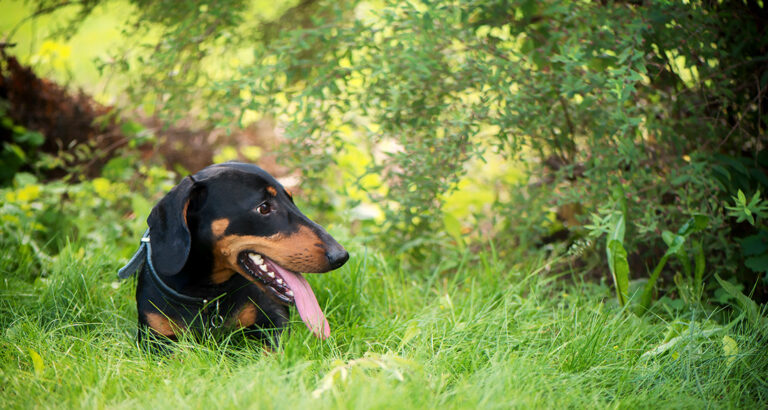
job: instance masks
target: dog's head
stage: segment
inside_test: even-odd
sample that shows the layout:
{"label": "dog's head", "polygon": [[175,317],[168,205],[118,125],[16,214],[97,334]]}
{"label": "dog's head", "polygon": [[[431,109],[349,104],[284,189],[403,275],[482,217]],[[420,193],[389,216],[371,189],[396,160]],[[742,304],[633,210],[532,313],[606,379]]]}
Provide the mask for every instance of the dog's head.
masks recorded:
{"label": "dog's head", "polygon": [[343,265],[349,256],[345,249],[321,227],[303,215],[293,202],[291,194],[273,177],[257,166],[235,162],[210,166],[183,180],[168,193],[153,209],[148,219],[152,248],[152,263],[160,275],[173,276],[189,268],[190,252],[212,252],[211,283],[223,283],[233,275],[240,274],[282,303],[296,305],[303,320],[319,337],[328,337],[330,330],[309,285],[299,272],[327,272]]}

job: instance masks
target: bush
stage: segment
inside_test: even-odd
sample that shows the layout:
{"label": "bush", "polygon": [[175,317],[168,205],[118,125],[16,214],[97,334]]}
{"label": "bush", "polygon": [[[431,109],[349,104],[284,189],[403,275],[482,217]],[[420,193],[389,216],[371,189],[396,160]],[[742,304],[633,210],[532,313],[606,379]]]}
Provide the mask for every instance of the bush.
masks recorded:
{"label": "bush", "polygon": [[[275,117],[288,138],[283,158],[302,172],[309,199],[320,209],[339,211],[363,203],[385,215],[368,226],[387,243],[405,251],[448,240],[485,239],[489,236],[525,246],[568,238],[566,244],[577,243],[579,263],[606,276],[604,241],[620,214],[626,224],[621,243],[632,278],[646,278],[672,246],[666,242],[692,217],[707,215],[707,227],[684,238],[689,253],[669,259],[657,282],[681,297],[684,286],[674,272],[686,273],[700,247],[707,258],[702,280],[714,287],[714,273],[752,288],[761,274],[742,262],[757,248],[735,241],[764,232],[762,222],[747,227],[725,211],[740,188],[748,198],[766,190],[764,130],[768,124],[762,114],[768,95],[766,10],[762,2],[575,2],[515,0],[454,1],[448,2],[386,2],[381,8],[364,2],[307,1],[287,11],[276,6],[278,18],[272,22],[246,20],[247,6],[237,1],[229,7],[212,7],[205,2],[191,3],[169,15],[165,6],[138,2],[137,34],[161,26],[153,54],[116,58],[115,66],[135,75],[143,93],[134,102],[160,108],[169,119],[192,112],[224,127],[241,127],[260,117]],[[459,183],[483,184],[476,161],[496,155],[510,161],[526,158],[528,178],[492,184],[494,216],[485,208],[471,218],[445,212],[444,203]],[[753,295],[762,300],[768,295],[764,281]]]}
{"label": "bush", "polygon": [[153,194],[156,199],[175,184],[175,176],[164,169],[139,165],[132,168],[125,167],[121,158],[110,161],[103,171],[105,176],[77,183],[59,181],[42,183],[33,175],[26,173],[17,173],[10,187],[0,188],[0,249],[0,261],[8,272],[21,272],[25,276],[12,279],[30,281],[47,275],[50,264],[71,242],[84,243],[90,245],[80,250],[82,258],[86,252],[95,252],[107,243],[124,245],[124,253],[131,252],[141,232],[146,229],[144,220],[151,208]]}

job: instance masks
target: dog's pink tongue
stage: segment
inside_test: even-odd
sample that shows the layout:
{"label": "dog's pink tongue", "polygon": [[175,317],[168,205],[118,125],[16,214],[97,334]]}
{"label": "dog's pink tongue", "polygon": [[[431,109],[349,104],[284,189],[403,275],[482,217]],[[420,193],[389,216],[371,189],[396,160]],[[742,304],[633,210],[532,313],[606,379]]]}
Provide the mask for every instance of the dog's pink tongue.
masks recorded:
{"label": "dog's pink tongue", "polygon": [[323,313],[309,284],[306,280],[300,273],[295,273],[278,267],[280,276],[282,277],[288,286],[294,293],[294,298],[297,309],[302,320],[313,333],[320,339],[324,339],[330,336],[330,327]]}

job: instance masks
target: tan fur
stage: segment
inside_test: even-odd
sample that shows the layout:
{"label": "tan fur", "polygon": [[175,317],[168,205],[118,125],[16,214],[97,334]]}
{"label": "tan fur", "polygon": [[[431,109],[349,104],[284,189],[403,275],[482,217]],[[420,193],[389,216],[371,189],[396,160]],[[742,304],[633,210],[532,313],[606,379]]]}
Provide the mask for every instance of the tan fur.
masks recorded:
{"label": "tan fur", "polygon": [[156,332],[160,334],[168,337],[175,336],[174,328],[178,329],[180,327],[175,323],[170,321],[169,319],[162,315],[157,313],[145,313],[146,319],[149,326]]}
{"label": "tan fur", "polygon": [[[211,279],[214,284],[220,284],[225,282],[230,279],[235,272],[231,269],[227,261],[227,257],[220,252],[214,252],[214,264]],[[214,221],[211,225],[212,232],[216,238],[223,236],[230,223],[230,219],[222,218]]]}
{"label": "tan fur", "polygon": [[277,192],[275,188],[271,186],[268,186],[266,189],[270,195],[277,197]]}
{"label": "tan fur", "polygon": [[243,308],[237,315],[237,326],[241,328],[245,328],[250,326],[254,324],[258,315],[257,309],[255,305],[251,303],[247,303]]}
{"label": "tan fur", "polygon": [[189,200],[187,200],[184,205],[183,208],[182,212],[185,225],[188,225],[187,216],[187,212],[189,204]]}
{"label": "tan fur", "polygon": [[[314,272],[327,270],[327,259],[324,248],[320,239],[309,227],[302,226],[298,231],[290,235],[276,234],[269,237],[231,235],[223,237],[216,242],[215,248],[214,277],[221,278],[226,276],[218,271],[225,270],[236,271],[251,279],[240,267],[237,261],[238,254],[243,251],[250,250],[265,256],[286,269],[297,272]],[[259,282],[253,281],[259,286]]]}
{"label": "tan fur", "polygon": [[230,224],[230,220],[226,218],[216,219],[211,225],[211,228],[214,235],[218,237],[222,236]]}
{"label": "tan fur", "polygon": [[215,257],[214,262],[213,272],[211,275],[211,281],[215,284],[220,284],[225,282],[231,278],[235,273],[230,267],[226,259],[219,255],[220,256]]}

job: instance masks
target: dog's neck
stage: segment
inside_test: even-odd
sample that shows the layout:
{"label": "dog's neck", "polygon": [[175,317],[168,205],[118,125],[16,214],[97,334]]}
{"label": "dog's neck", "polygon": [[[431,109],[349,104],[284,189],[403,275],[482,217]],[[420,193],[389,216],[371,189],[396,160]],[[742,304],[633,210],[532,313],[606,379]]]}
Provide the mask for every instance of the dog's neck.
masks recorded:
{"label": "dog's neck", "polygon": [[200,223],[201,216],[198,202],[191,200],[187,214],[187,220],[188,228],[191,234],[191,243],[188,257],[185,264],[179,273],[167,278],[165,282],[172,288],[178,292],[189,296],[207,299],[213,299],[225,293],[229,294],[249,284],[247,280],[237,273],[233,274],[229,279],[219,283],[214,282],[211,274],[214,269],[215,261],[213,251],[213,234],[209,226],[205,226]]}
{"label": "dog's neck", "polygon": [[193,242],[191,248],[188,259],[181,271],[177,274],[167,278],[165,282],[175,290],[183,294],[195,297],[208,298],[214,298],[228,291],[230,287],[226,282],[219,285],[213,285],[211,282],[210,273],[213,266],[213,257],[205,247]]}

